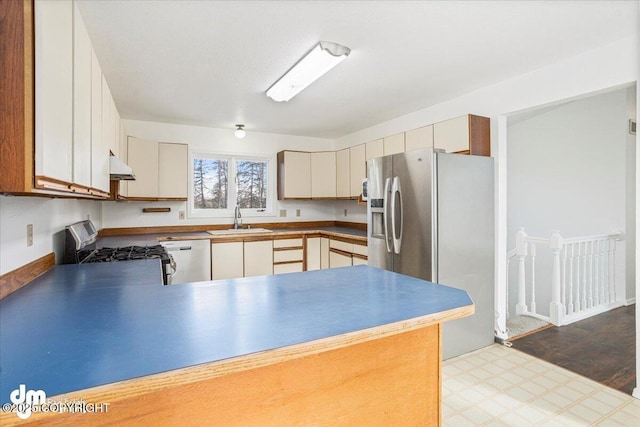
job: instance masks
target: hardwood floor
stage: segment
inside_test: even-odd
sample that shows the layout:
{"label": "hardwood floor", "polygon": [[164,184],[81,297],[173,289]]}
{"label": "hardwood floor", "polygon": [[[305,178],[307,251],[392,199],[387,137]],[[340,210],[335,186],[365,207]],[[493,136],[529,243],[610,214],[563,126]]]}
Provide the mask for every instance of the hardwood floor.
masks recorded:
{"label": "hardwood floor", "polygon": [[630,395],[635,385],[635,363],[636,359],[635,336],[635,304],[613,310],[566,326],[549,328],[513,341],[513,348],[562,367]]}

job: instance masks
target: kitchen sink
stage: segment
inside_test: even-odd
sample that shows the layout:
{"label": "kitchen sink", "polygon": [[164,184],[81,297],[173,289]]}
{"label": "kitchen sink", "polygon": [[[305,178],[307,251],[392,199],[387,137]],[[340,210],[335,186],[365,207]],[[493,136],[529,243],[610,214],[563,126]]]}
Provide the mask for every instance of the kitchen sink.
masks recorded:
{"label": "kitchen sink", "polygon": [[210,234],[215,235],[231,235],[236,234],[259,233],[269,233],[273,232],[273,230],[262,228],[245,228],[241,229],[234,229],[218,230],[214,230],[206,231]]}

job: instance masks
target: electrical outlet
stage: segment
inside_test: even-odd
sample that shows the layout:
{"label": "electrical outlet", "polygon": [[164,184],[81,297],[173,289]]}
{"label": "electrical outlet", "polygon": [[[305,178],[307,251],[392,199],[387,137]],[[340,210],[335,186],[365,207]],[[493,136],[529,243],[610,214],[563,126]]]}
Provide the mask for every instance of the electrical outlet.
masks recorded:
{"label": "electrical outlet", "polygon": [[279,212],[279,216],[281,217],[285,217],[287,216],[286,213],[286,209],[281,209]]}
{"label": "electrical outlet", "polygon": [[301,215],[301,209],[296,209],[296,217],[300,217]]}
{"label": "electrical outlet", "polygon": [[179,220],[184,220],[185,218],[185,211],[179,211]]}
{"label": "electrical outlet", "polygon": [[33,245],[33,224],[27,224],[27,247],[29,247]]}
{"label": "electrical outlet", "polygon": [[87,214],[87,220],[91,220],[91,218],[90,214]]}
{"label": "electrical outlet", "polygon": [[347,217],[348,212],[347,209],[344,209],[344,217]]}

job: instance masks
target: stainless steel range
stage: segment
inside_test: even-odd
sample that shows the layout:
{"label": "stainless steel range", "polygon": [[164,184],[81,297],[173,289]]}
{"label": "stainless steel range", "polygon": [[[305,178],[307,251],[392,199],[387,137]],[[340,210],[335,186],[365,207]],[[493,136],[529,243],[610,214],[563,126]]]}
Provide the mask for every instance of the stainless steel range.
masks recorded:
{"label": "stainless steel range", "polygon": [[108,262],[147,259],[158,259],[161,261],[163,274],[163,282],[166,286],[169,282],[169,276],[175,269],[175,263],[170,255],[164,247],[160,245],[140,246],[131,246],[112,248],[108,247],[96,248],[97,232],[96,228],[90,220],[84,220],[65,227],[65,241],[64,264],[80,264],[100,262]]}

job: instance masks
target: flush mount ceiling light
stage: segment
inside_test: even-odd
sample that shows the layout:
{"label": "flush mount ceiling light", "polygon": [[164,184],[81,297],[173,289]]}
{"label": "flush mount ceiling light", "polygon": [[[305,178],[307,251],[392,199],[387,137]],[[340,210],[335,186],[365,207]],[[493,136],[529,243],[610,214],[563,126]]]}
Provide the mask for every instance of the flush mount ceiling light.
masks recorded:
{"label": "flush mount ceiling light", "polygon": [[234,132],[235,137],[239,139],[241,139],[245,137],[246,136],[246,132],[244,129],[244,125],[242,124],[236,124],[236,129]]}
{"label": "flush mount ceiling light", "polygon": [[265,92],[267,96],[277,102],[288,101],[305,88],[346,58],[350,53],[350,48],[331,42],[321,41],[306,55],[301,59]]}

